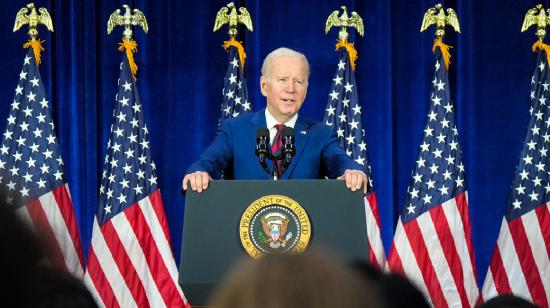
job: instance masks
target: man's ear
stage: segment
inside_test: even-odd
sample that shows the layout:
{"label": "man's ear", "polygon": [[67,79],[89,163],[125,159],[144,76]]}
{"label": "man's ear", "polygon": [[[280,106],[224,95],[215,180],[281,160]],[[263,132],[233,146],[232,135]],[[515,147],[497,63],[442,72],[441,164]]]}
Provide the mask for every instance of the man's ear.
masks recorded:
{"label": "man's ear", "polygon": [[267,96],[267,81],[265,77],[263,76],[261,76],[260,79],[260,87],[262,95],[265,97]]}

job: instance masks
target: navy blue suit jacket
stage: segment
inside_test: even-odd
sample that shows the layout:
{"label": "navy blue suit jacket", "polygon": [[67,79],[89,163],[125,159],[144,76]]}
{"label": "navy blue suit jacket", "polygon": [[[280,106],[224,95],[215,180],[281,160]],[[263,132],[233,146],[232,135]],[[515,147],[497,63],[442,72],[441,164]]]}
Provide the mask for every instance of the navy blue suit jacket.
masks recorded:
{"label": "navy blue suit jacket", "polygon": [[[223,172],[225,179],[269,179],[269,175],[261,167],[255,154],[257,129],[266,127],[265,110],[262,111],[228,119],[222,123],[214,140],[202,154],[197,162],[192,164],[186,173],[191,173],[197,171],[205,171],[214,179],[220,179]],[[329,127],[321,123],[305,119],[299,116],[295,125],[295,143],[296,153],[281,179],[314,179],[327,177],[335,178],[343,174],[346,169],[357,169],[365,172],[365,168],[346,155],[339,143],[334,131]],[[271,161],[267,162],[271,167]]]}

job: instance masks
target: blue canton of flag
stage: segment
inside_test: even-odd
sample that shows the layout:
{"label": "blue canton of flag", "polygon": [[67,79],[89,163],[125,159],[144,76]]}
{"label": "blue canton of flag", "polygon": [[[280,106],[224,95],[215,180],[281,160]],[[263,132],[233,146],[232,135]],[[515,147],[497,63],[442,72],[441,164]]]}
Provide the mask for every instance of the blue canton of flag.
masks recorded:
{"label": "blue canton of flag", "polygon": [[16,213],[31,223],[36,232],[46,240],[50,260],[53,265],[69,271],[80,278],[84,273],[81,243],[73,207],[63,168],[63,161],[60,155],[60,148],[57,142],[49,105],[32,48],[29,48],[19,78],[0,149],[0,182],[5,189],[5,202],[16,207]]}
{"label": "blue canton of flag", "polygon": [[229,47],[229,62],[227,71],[224,79],[223,96],[223,101],[221,107],[221,114],[219,123],[228,118],[234,117],[251,112],[251,104],[248,97],[248,93],[246,83],[244,76],[243,67],[239,57],[239,52],[237,48],[231,45]]}
{"label": "blue canton of flag", "polygon": [[150,194],[158,188],[155,164],[152,160],[148,137],[148,130],[144,120],[143,109],[128,63],[126,57],[120,67],[121,73],[118,82],[119,87],[115,99],[117,103],[113,112],[113,123],[111,127],[100,190],[100,205],[97,211],[98,222],[101,225],[106,221]]}
{"label": "blue canton of flag", "polygon": [[371,168],[367,156],[367,146],[364,140],[365,134],[361,122],[361,107],[359,104],[357,90],[354,73],[350,62],[348,50],[344,47],[339,47],[339,62],[331,88],[325,115],[324,122],[335,129],[341,145],[346,151],[347,155],[351,157],[360,164],[367,166],[366,170],[369,181],[368,193],[364,198],[366,220],[367,222],[367,234],[369,241],[369,251],[371,263],[381,269],[384,268],[386,260],[385,253],[381,237],[381,227],[376,195],[373,188],[373,184]]}
{"label": "blue canton of flag", "polygon": [[18,205],[24,205],[54,188],[66,183],[63,171],[63,163],[60,153],[49,108],[49,103],[46,99],[44,87],[31,48],[24,59],[23,69],[19,75],[20,79],[15,90],[15,94],[0,150],[1,155],[0,166],[1,181],[8,189],[7,203],[12,204],[16,200]]}
{"label": "blue canton of flag", "polygon": [[351,67],[348,51],[343,47],[339,49],[339,60],[338,67],[333,80],[324,119],[325,124],[334,128],[342,146],[346,151],[346,153],[358,163],[367,166],[368,176],[371,190],[373,186],[370,165],[368,162],[367,153],[367,146],[364,140],[364,133],[361,122],[361,107],[359,104],[357,90],[354,73]]}
{"label": "blue canton of flag", "polygon": [[464,167],[462,163],[462,155],[458,141],[458,133],[456,128],[454,108],[450,98],[450,92],[447,72],[444,68],[441,53],[438,48],[436,54],[435,75],[432,83],[431,102],[418,157],[409,188],[405,201],[405,206],[401,214],[403,223],[416,218],[424,212],[453,198],[466,190]]}
{"label": "blue canton of flag", "polygon": [[[487,300],[500,294],[507,294],[511,293],[525,298],[543,307],[548,307],[550,303],[550,201],[550,156],[548,152],[550,148],[550,115],[549,111],[550,71],[547,60],[547,56],[544,51],[539,51],[537,66],[531,80],[531,104],[530,113],[531,117],[515,178],[513,182],[506,211],[482,291],[483,299]],[[537,42],[534,48],[545,46],[541,42]]]}

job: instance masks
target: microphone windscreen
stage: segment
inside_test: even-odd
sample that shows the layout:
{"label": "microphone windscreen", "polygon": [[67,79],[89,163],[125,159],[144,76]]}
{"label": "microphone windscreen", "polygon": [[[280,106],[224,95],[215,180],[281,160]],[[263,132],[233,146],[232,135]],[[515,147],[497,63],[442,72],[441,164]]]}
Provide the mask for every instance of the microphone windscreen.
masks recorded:
{"label": "microphone windscreen", "polygon": [[265,128],[260,128],[257,130],[257,134],[256,138],[258,139],[259,138],[264,137],[268,138],[269,136],[269,131],[268,129],[264,127]]}
{"label": "microphone windscreen", "polygon": [[290,127],[285,127],[282,132],[282,136],[285,137],[294,137],[294,129]]}

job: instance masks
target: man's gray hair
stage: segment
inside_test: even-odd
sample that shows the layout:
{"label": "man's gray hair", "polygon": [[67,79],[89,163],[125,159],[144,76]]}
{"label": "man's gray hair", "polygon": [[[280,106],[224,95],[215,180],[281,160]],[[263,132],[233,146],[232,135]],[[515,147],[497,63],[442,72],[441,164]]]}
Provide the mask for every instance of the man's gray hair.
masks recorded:
{"label": "man's gray hair", "polygon": [[309,77],[310,71],[309,62],[304,54],[286,47],[281,47],[274,50],[267,55],[264,60],[261,70],[262,76],[267,77],[270,72],[273,60],[279,57],[286,56],[290,57],[294,57],[303,59],[306,65],[307,73],[307,77]]}

